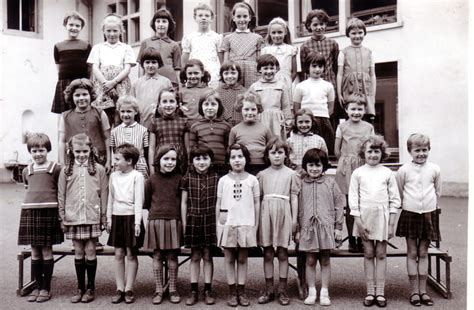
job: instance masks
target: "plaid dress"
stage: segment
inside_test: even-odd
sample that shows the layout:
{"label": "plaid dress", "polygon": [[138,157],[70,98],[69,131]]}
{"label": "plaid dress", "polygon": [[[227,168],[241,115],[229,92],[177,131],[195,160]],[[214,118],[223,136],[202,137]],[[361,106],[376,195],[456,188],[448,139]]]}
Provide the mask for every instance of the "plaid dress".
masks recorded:
{"label": "plaid dress", "polygon": [[217,188],[219,177],[217,173],[210,171],[204,175],[191,171],[184,176],[182,182],[182,190],[188,193],[185,234],[184,235],[184,245],[187,247],[205,247],[216,246],[217,242],[216,231],[216,221],[215,208],[217,197]]}

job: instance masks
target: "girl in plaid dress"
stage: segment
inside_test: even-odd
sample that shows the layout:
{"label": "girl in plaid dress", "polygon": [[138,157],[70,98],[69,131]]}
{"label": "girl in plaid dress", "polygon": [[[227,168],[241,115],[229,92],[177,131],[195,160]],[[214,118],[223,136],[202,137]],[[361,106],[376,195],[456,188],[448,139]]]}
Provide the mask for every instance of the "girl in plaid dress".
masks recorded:
{"label": "girl in plaid dress", "polygon": [[[96,250],[96,241],[101,235],[107,221],[106,216],[108,192],[108,181],[105,169],[97,163],[90,138],[85,134],[77,134],[71,138],[68,144],[68,160],[67,164],[60,173],[58,184],[58,202],[61,227],[67,239],[72,239],[75,251],[75,266],[78,283],[78,289],[76,293],[71,299],[72,303],[82,302],[87,303],[95,299],[95,279],[97,267]],[[87,272],[87,288],[85,281]]]}
{"label": "girl in plaid dress", "polygon": [[220,97],[224,108],[223,119],[228,122],[233,126],[237,124],[242,120],[242,116],[241,111],[237,109],[236,101],[238,94],[243,94],[248,90],[241,85],[242,75],[242,71],[239,65],[233,61],[229,61],[222,64],[219,74],[220,74],[220,81],[223,83],[220,83],[216,90]]}
{"label": "girl in plaid dress", "polygon": [[198,284],[200,268],[200,261],[203,260],[204,264],[203,270],[205,283],[204,290],[205,303],[208,305],[214,304],[215,300],[212,294],[211,288],[213,272],[212,248],[216,246],[216,226],[215,207],[217,196],[217,187],[219,175],[210,168],[214,157],[214,153],[209,147],[202,145],[198,145],[190,151],[190,160],[192,164],[188,172],[183,179],[181,185],[182,192],[181,199],[181,215],[184,233],[184,245],[191,248],[190,279],[191,277],[191,295],[186,302],[186,305],[194,305],[198,300]]}

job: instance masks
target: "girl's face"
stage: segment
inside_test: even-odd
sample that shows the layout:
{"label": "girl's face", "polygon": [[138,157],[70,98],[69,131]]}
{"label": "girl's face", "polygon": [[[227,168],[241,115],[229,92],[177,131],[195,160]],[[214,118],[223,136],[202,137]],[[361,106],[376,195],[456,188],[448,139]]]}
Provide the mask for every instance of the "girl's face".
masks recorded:
{"label": "girl's face", "polygon": [[192,161],[193,163],[193,165],[196,171],[197,172],[201,174],[205,174],[208,170],[211,164],[211,160],[210,156],[206,154],[207,155],[202,155],[194,157]]}
{"label": "girl's face", "polygon": [[119,41],[121,33],[121,28],[119,24],[115,23],[109,23],[104,25],[103,30],[106,40],[109,44],[115,44]]}
{"label": "girl's face", "polygon": [[353,103],[349,103],[346,107],[346,109],[345,110],[349,118],[352,122],[360,122],[365,114],[366,112],[365,106],[361,104]]}
{"label": "girl's face", "polygon": [[231,150],[229,158],[229,163],[231,167],[231,170],[238,173],[243,172],[246,164],[246,160],[244,155],[243,154],[242,150],[238,149],[240,150]]}
{"label": "girl's face", "polygon": [[82,164],[86,162],[89,158],[91,150],[91,149],[87,144],[83,143],[73,143],[72,150],[73,148],[73,153],[75,160]]}
{"label": "girl's face", "polygon": [[73,93],[72,98],[74,103],[79,111],[84,111],[89,107],[91,99],[90,94],[88,90],[84,88],[76,88]]}
{"label": "girl's face", "polygon": [[284,163],[286,156],[285,150],[282,148],[278,148],[278,149],[274,146],[269,150],[268,155],[269,159],[272,166],[276,167],[280,167],[284,165]]}
{"label": "girl's face", "polygon": [[133,124],[135,121],[135,117],[137,114],[137,112],[134,107],[130,104],[122,104],[120,107],[119,111],[120,117],[123,123],[128,126],[129,125]]}
{"label": "girl's face", "polygon": [[143,67],[146,75],[150,76],[154,76],[157,72],[159,68],[159,63],[157,60],[153,59],[148,59],[143,61]]}
{"label": "girl's face", "polygon": [[238,30],[246,30],[248,27],[249,22],[251,21],[251,17],[248,9],[242,7],[238,7],[235,11],[233,16],[233,20],[236,25]]}
{"label": "girl's face", "polygon": [[306,167],[306,171],[308,174],[310,178],[316,179],[322,176],[323,172],[323,164],[320,162],[316,163],[314,162],[310,162],[312,163],[307,163]]}
{"label": "girl's face", "polygon": [[310,132],[312,128],[312,119],[309,115],[303,114],[304,115],[299,115],[296,120],[296,125],[299,133],[304,134],[306,134]]}
{"label": "girl's face", "polygon": [[410,151],[409,152],[412,157],[414,163],[422,165],[422,164],[426,163],[429,154],[430,148],[426,145],[413,145]]}
{"label": "girl's face", "polygon": [[213,19],[211,11],[200,9],[198,10],[197,10],[194,16],[194,18],[197,24],[198,24],[199,30],[203,31],[204,30],[208,30],[209,28],[209,26]]}
{"label": "girl's face", "polygon": [[309,66],[309,73],[310,77],[317,79],[321,77],[324,72],[324,66],[320,65],[316,63],[311,63]]}
{"label": "girl's face", "polygon": [[47,154],[48,152],[46,148],[44,147],[31,147],[30,152],[30,153],[35,164],[40,165],[46,163],[47,159]]}
{"label": "girl's face", "polygon": [[230,69],[222,72],[222,76],[223,80],[224,83],[229,86],[233,86],[237,83],[239,78],[239,74],[237,70],[231,69]]}
{"label": "girl's face", "polygon": [[382,156],[382,152],[381,149],[377,148],[371,148],[372,144],[367,142],[364,153],[365,161],[368,165],[373,166],[375,166],[379,164],[381,160]]}
{"label": "girl's face", "polygon": [[324,35],[326,28],[327,24],[321,21],[316,17],[314,17],[311,21],[310,28],[312,33],[317,37],[321,37]]}
{"label": "girl's face", "polygon": [[201,69],[198,65],[192,65],[194,66],[187,67],[186,70],[186,76],[188,85],[192,87],[194,86],[198,86],[200,83],[203,76],[203,73]]}
{"label": "girl's face", "polygon": [[65,27],[68,35],[69,39],[77,39],[81,30],[82,30],[82,22],[78,19],[72,17],[67,20],[67,23]]}
{"label": "girl's face", "polygon": [[263,79],[264,80],[268,82],[273,80],[275,78],[275,74],[276,74],[278,70],[277,66],[273,65],[268,65],[266,66],[262,66],[259,71]]}
{"label": "girl's face", "polygon": [[258,109],[256,104],[252,102],[248,101],[243,101],[242,111],[243,121],[246,123],[254,123],[257,119],[258,113]]}
{"label": "girl's face", "polygon": [[270,26],[269,33],[270,37],[274,45],[280,45],[284,43],[284,38],[286,34],[286,30],[284,26],[280,24],[273,24]]}
{"label": "girl's face", "polygon": [[123,154],[117,152],[117,153],[114,154],[114,166],[117,171],[120,171],[124,173],[131,171],[133,169],[132,164],[132,160],[126,160],[123,156]]}
{"label": "girl's face", "polygon": [[351,41],[351,44],[357,46],[361,45],[365,35],[363,29],[355,28],[354,28],[349,31],[349,37]]}
{"label": "girl's face", "polygon": [[155,21],[155,27],[156,31],[155,32],[156,36],[161,37],[166,37],[168,34],[169,23],[168,19],[164,18],[157,18]]}
{"label": "girl's face", "polygon": [[219,108],[219,104],[215,98],[210,97],[203,102],[202,106],[202,110],[205,118],[208,119],[213,119],[217,117],[218,110]]}
{"label": "girl's face", "polygon": [[160,158],[160,172],[163,173],[170,173],[176,168],[177,162],[177,155],[176,151],[172,150],[170,150]]}
{"label": "girl's face", "polygon": [[175,94],[171,92],[163,92],[161,96],[159,105],[164,115],[169,116],[173,115],[176,111],[178,104]]}

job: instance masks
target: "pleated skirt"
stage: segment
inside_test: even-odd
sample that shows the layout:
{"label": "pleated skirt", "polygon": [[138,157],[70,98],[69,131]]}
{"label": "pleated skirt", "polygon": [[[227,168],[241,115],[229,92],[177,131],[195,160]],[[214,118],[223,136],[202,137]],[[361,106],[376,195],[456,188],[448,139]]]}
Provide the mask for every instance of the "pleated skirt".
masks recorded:
{"label": "pleated skirt", "polygon": [[135,230],[134,215],[112,215],[112,224],[111,231],[108,238],[107,245],[120,248],[132,248],[132,252],[137,252],[139,248],[143,246],[145,233],[145,228],[143,222],[141,223],[140,228],[140,234],[137,238],[135,235]]}
{"label": "pleated skirt", "polygon": [[51,246],[54,244],[61,244],[64,240],[64,235],[61,229],[58,217],[58,208],[49,208],[45,209],[21,209],[20,222],[18,236],[18,245],[47,246]]}
{"label": "pleated skirt", "polygon": [[148,249],[159,250],[171,250],[180,249],[182,242],[182,225],[180,220],[174,219],[166,220],[168,219],[156,219],[154,220],[149,220],[147,226],[145,234],[144,247]]}
{"label": "pleated skirt", "polygon": [[441,241],[441,238],[439,228],[439,216],[438,211],[434,211],[426,213],[421,213],[421,214],[404,210],[402,210],[398,224],[396,234],[397,236],[418,239],[427,239],[431,241]]}

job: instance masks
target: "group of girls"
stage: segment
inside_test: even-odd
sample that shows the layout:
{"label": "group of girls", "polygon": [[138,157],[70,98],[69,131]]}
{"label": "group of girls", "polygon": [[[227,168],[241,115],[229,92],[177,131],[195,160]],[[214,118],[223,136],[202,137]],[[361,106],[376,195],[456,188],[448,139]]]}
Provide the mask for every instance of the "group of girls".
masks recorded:
{"label": "group of girls", "polygon": [[[192,306],[198,302],[200,261],[204,261],[204,300],[208,306],[215,303],[212,285],[214,248],[224,248],[226,274],[229,287],[228,306],[248,306],[250,302],[245,290],[248,250],[257,246],[263,247],[265,290],[257,301],[263,305],[277,298],[281,305],[287,305],[288,250],[291,240],[297,241],[299,251],[306,253],[307,305],[316,303],[315,268],[318,260],[321,266],[320,305],[329,305],[330,252],[342,238],[345,206],[351,252],[363,248],[367,288],[364,306],[388,304],[384,294],[387,240],[394,235],[395,215],[400,205],[399,190],[410,202],[404,206],[398,233],[407,238],[409,275],[412,292],[410,302],[415,305],[433,303],[426,291],[426,252],[430,240],[439,240],[436,212],[439,193],[439,167],[425,162],[430,146],[428,138],[420,134],[409,138],[408,149],[417,166],[405,169],[398,185],[390,170],[381,165],[387,146],[381,137],[375,136],[373,126],[362,119],[366,113],[374,117],[375,74],[370,50],[360,46],[366,31],[362,20],[350,19],[346,33],[352,44],[338,55],[338,44],[323,35],[329,18],[323,10],[313,10],[307,15],[306,26],[313,35],[301,48],[302,64],[309,79],[294,87],[296,49],[289,44],[288,26],[280,17],[270,21],[266,47],[262,37],[252,32],[255,22],[253,10],[247,3],[237,2],[232,9],[233,32],[223,38],[208,28],[215,14],[209,6],[200,3],[193,11],[199,30],[183,38],[182,49],[169,36],[176,24],[167,9],[157,10],[150,24],[156,35],[142,42],[138,58],[143,75],[132,85],[128,76],[136,61],[131,47],[120,41],[123,30],[121,18],[115,14],[108,14],[101,23],[105,41],[92,47],[76,38],[86,22],[77,12],[66,15],[64,22],[69,38],[55,46],[55,59],[60,70],[52,112],[62,113],[59,125],[59,160],[64,168],[46,159],[52,145],[44,134],[33,134],[26,143],[34,161],[24,172],[29,187],[21,215],[19,244],[32,244],[32,272],[39,286],[28,297],[29,301],[43,302],[51,298],[50,285],[53,268],[52,245],[63,242],[63,234],[74,243],[78,289],[70,302],[90,302],[95,298],[96,240],[105,228],[109,234],[108,245],[114,246],[117,290],[111,302],[135,302],[133,287],[138,267],[137,252],[142,247],[153,250],[153,270],[156,286],[153,304],[161,304],[164,294],[163,263],[166,259],[169,270],[169,300],[178,304],[181,299],[177,291],[178,251],[182,245],[191,248],[190,280],[192,293],[185,303]],[[334,88],[349,118],[334,131],[329,121],[336,99]],[[431,191],[420,199],[415,187],[415,169],[424,169],[422,177]],[[339,160],[336,179],[325,176],[332,151]],[[278,289],[274,291],[273,260],[278,257]],[[142,221],[142,207],[149,212],[146,228]],[[92,65],[93,83],[88,79],[87,64]],[[428,201],[429,208],[421,210],[419,200]],[[333,68],[338,63],[337,81]],[[219,52],[224,53],[221,66]]]}

